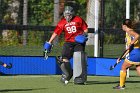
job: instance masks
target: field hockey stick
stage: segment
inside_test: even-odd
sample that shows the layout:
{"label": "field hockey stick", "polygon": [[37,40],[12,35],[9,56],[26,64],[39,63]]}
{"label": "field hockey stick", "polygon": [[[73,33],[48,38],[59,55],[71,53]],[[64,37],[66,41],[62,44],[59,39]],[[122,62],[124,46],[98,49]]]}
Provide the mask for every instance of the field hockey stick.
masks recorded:
{"label": "field hockey stick", "polygon": [[48,54],[52,51],[53,45],[52,43],[51,48],[48,52],[45,48],[44,55],[45,60],[49,59],[48,58]]}
{"label": "field hockey stick", "polygon": [[0,65],[6,68],[11,69],[12,67],[12,63],[9,63],[9,65],[0,61]]}
{"label": "field hockey stick", "polygon": [[44,57],[46,61],[48,58],[48,53],[46,49],[44,52]]}
{"label": "field hockey stick", "polygon": [[114,65],[110,66],[110,70],[112,70],[119,64],[121,59],[125,57],[128,52],[129,54],[129,49],[127,49],[127,51],[126,49],[120,57],[119,58],[119,62],[117,59],[117,61]]}
{"label": "field hockey stick", "polygon": [[132,51],[134,47],[134,44],[131,44],[129,47],[129,49],[126,49],[123,53],[119,58],[119,60],[117,60],[117,62],[112,66],[110,66],[110,70],[112,70],[116,67],[119,62],[120,64],[120,60],[125,57],[128,53]]}

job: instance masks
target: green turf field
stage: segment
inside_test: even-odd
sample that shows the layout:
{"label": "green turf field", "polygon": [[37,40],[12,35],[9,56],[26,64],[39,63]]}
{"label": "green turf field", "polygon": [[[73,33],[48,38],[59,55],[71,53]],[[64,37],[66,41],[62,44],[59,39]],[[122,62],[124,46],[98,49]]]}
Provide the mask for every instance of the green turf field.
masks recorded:
{"label": "green turf field", "polygon": [[[19,45],[21,46],[0,46],[0,55],[4,55],[7,56],[11,55],[18,56],[43,56],[43,51],[44,51],[42,46],[25,46]],[[120,56],[124,50],[125,48],[124,44],[105,44],[104,47],[103,56],[106,57],[115,58]],[[51,52],[50,54],[49,52],[49,56],[60,56],[62,51],[62,46],[54,46]],[[94,55],[94,46],[92,45],[87,45],[85,49],[86,53],[87,51],[88,56],[93,57]]]}
{"label": "green turf field", "polygon": [[130,78],[127,78],[126,87],[126,89],[124,90],[116,90],[112,89],[112,87],[118,84],[119,77],[101,76],[88,76],[88,80],[86,85],[74,85],[72,79],[68,85],[65,85],[61,83],[60,84],[59,78],[60,80],[60,75],[26,75],[8,76],[0,76],[0,93],[140,93],[140,79],[136,74],[136,72],[132,71],[130,71]]}

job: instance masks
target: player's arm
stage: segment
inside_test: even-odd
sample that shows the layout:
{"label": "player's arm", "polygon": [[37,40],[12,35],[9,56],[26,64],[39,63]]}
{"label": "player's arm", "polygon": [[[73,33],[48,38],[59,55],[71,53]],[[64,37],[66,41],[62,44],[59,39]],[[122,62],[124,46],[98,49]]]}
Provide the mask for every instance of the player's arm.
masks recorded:
{"label": "player's arm", "polygon": [[126,50],[125,50],[121,56],[117,59],[117,63],[119,63],[121,60],[123,58],[128,54],[130,50],[128,49]]}
{"label": "player's arm", "polygon": [[59,35],[60,35],[63,29],[62,28],[64,27],[58,24],[55,29],[49,41],[48,42],[46,41],[44,45],[44,47],[45,51],[50,52],[52,47],[52,41]]}
{"label": "player's arm", "polygon": [[129,33],[128,34],[134,37],[130,44],[123,54],[121,55],[122,56],[117,59],[117,63],[119,63],[121,59],[125,57],[134,47],[134,44],[139,38],[140,37],[138,33],[137,33],[132,29],[125,32]]}
{"label": "player's arm", "polygon": [[57,34],[54,32],[51,37],[48,43],[47,40],[44,45],[44,48],[47,53],[51,52],[52,47],[53,45],[52,46],[52,41],[56,38]]}
{"label": "player's arm", "polygon": [[124,58],[132,49],[133,51],[134,45],[135,44],[131,44],[128,49],[125,50],[121,56],[117,59],[117,63],[119,63],[123,57]]}
{"label": "player's arm", "polygon": [[88,33],[88,29],[86,29],[85,28],[84,33]]}
{"label": "player's arm", "polygon": [[54,32],[51,37],[48,43],[50,43],[50,45],[55,38],[56,38],[57,34]]}
{"label": "player's arm", "polygon": [[83,35],[87,37],[88,35],[88,29],[85,29]]}

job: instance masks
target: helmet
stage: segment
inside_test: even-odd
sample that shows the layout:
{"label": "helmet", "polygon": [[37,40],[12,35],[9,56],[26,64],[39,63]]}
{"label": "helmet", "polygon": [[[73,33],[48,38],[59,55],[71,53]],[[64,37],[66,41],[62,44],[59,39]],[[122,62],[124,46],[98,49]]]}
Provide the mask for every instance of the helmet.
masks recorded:
{"label": "helmet", "polygon": [[70,22],[71,20],[74,15],[74,11],[72,7],[70,6],[66,6],[63,13],[65,18],[67,22]]}

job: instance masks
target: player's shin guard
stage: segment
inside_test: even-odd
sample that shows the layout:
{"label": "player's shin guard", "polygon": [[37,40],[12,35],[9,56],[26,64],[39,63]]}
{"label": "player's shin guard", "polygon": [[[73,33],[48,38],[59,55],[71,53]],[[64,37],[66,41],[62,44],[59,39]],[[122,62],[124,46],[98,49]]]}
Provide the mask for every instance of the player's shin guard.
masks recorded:
{"label": "player's shin guard", "polygon": [[84,84],[86,82],[87,78],[87,56],[85,52],[74,52],[73,61],[73,79],[75,84]]}
{"label": "player's shin guard", "polygon": [[66,80],[68,80],[68,82],[71,78],[73,74],[71,67],[70,62],[63,62],[60,66],[60,67],[62,71],[66,76]]}
{"label": "player's shin guard", "polygon": [[121,87],[125,85],[126,77],[126,72],[123,72],[121,69],[120,74],[120,85]]}
{"label": "player's shin guard", "polygon": [[58,59],[58,64],[63,73],[65,77],[65,79],[69,81],[73,75],[73,73],[71,67],[70,62],[64,62],[60,59],[56,58]]}

